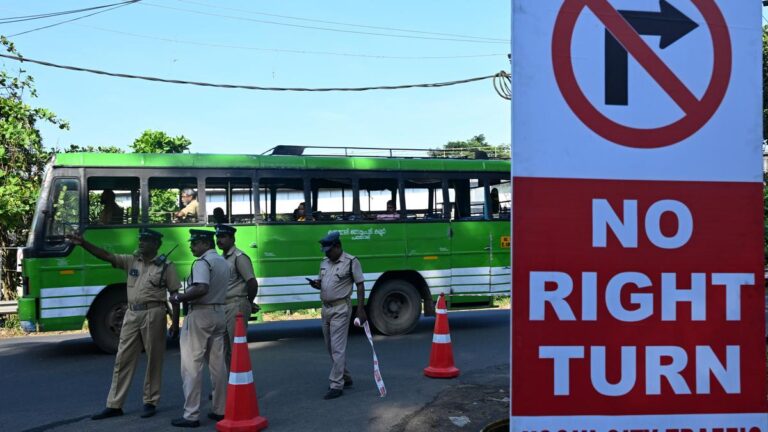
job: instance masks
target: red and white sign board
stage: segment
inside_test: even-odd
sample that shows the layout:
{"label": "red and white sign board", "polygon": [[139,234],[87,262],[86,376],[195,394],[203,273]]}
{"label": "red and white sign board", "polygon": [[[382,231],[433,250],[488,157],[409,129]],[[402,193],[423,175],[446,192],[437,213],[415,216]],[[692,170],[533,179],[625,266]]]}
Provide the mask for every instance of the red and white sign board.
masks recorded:
{"label": "red and white sign board", "polygon": [[511,431],[569,431],[768,432],[763,264],[761,2],[749,0],[513,0],[513,287],[512,292]]}

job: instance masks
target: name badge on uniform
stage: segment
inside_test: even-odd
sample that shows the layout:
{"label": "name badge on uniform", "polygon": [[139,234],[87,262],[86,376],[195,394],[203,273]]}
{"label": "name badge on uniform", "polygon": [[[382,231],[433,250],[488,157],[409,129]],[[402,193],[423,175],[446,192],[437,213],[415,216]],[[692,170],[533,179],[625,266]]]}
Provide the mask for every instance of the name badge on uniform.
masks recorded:
{"label": "name badge on uniform", "polygon": [[131,268],[129,272],[129,276],[134,277],[138,277],[139,275],[139,270],[134,268]]}

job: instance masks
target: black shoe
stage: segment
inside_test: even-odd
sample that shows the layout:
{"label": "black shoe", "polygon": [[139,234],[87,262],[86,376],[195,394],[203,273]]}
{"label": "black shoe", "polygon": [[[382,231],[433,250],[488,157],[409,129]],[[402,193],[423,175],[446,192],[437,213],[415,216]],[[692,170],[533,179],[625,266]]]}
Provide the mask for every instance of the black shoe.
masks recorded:
{"label": "black shoe", "polygon": [[194,421],[186,419],[182,417],[172,420],[171,424],[174,426],[178,427],[182,427],[195,428],[200,426],[200,422],[196,420]]}
{"label": "black shoe", "polygon": [[326,400],[338,398],[338,397],[342,396],[343,392],[341,389],[329,389],[329,390],[325,395],[323,398]]}
{"label": "black shoe", "polygon": [[345,380],[344,383],[343,387],[345,388],[349,388],[353,386],[353,380],[351,379],[347,379],[349,380]]}
{"label": "black shoe", "polygon": [[143,411],[143,413],[139,416],[142,418],[148,418],[154,416],[156,413],[156,409],[155,405],[149,404],[144,404]]}
{"label": "black shoe", "polygon": [[117,416],[123,415],[122,409],[118,408],[105,408],[104,410],[90,417],[93,420],[99,420]]}
{"label": "black shoe", "polygon": [[216,421],[220,421],[223,420],[225,416],[224,415],[216,414],[212,412],[210,413],[208,413],[208,418]]}

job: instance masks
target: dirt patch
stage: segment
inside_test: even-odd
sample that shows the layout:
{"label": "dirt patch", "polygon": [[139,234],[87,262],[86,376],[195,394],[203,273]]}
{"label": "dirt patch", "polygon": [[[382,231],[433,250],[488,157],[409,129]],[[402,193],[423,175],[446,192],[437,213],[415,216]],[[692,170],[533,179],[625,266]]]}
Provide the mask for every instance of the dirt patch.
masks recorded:
{"label": "dirt patch", "polygon": [[428,430],[450,431],[478,431],[490,423],[509,417],[509,365],[505,364],[478,371],[473,371],[465,376],[458,379],[457,383],[440,392],[434,400],[423,407],[418,411],[406,417],[389,431],[394,432],[420,432]]}

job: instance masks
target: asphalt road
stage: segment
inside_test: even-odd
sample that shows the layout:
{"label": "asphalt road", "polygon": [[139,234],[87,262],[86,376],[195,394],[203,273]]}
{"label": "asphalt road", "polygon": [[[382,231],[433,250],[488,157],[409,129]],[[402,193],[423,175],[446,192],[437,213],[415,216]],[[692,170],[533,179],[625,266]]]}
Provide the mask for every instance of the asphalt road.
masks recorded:
{"label": "asphalt road", "polygon": [[[374,341],[388,395],[380,399],[373,379],[370,347],[362,331],[354,331],[350,336],[347,354],[348,366],[356,384],[340,398],[328,401],[322,399],[328,384],[329,360],[323,344],[319,320],[290,321],[251,325],[248,334],[249,348],[261,415],[269,419],[268,431],[393,431],[405,419],[413,416],[447,390],[480,381],[492,370],[501,377],[508,371],[510,343],[508,309],[465,312],[450,312],[449,319],[456,365],[463,374],[454,380],[437,380],[424,377],[422,371],[429,361],[434,318],[423,318],[412,334],[391,337],[375,336]],[[92,422],[88,416],[103,409],[110,383],[114,357],[100,353],[85,334],[60,336],[37,336],[0,340],[0,431],[98,431],[102,430],[145,431],[181,430],[170,425],[170,421],[182,414],[183,397],[179,367],[179,346],[169,346],[164,367],[164,379],[158,415],[149,419],[141,419],[141,390],[144,373],[143,355],[121,417]],[[204,399],[201,409],[202,429],[214,430],[214,422],[205,417],[211,404]],[[204,395],[210,388],[206,378]],[[483,426],[473,424],[472,431]]]}

